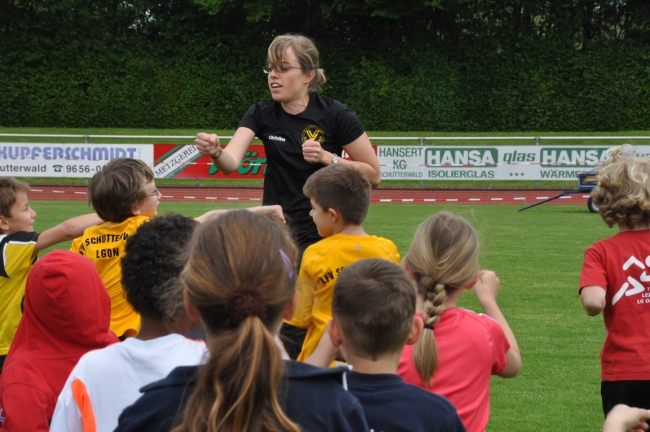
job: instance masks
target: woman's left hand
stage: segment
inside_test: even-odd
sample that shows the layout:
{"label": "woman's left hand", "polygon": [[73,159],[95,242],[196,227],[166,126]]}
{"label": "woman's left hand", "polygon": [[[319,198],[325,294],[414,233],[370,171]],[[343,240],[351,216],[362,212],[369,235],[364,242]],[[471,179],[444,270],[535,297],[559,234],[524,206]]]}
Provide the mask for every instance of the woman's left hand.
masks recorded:
{"label": "woman's left hand", "polygon": [[326,159],[330,153],[322,149],[321,145],[319,142],[312,140],[306,140],[302,146],[303,156],[306,161],[313,164],[318,163],[324,163]]}

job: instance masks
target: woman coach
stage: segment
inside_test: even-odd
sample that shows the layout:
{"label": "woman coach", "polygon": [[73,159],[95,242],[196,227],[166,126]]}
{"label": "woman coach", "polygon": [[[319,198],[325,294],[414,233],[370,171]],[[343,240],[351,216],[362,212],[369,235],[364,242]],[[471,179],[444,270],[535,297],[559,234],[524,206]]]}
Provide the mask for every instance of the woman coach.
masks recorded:
{"label": "woman coach", "polygon": [[[263,70],[268,74],[268,84],[272,99],[256,103],[247,110],[229,144],[224,148],[220,147],[218,135],[199,133],[196,137],[195,144],[200,153],[211,157],[214,165],[226,175],[238,169],[247,150],[256,136],[263,141],[267,158],[263,201],[265,205],[277,204],[281,206],[299,246],[300,259],[305,248],[321,239],[309,214],[311,208],[309,199],[301,192],[308,177],[322,167],[338,163],[352,163],[365,173],[373,187],[380,183],[380,172],[379,163],[361,123],[355,113],[346,106],[335,100],[321,96],[317,92],[326,81],[323,70],[319,68],[319,54],[313,42],[308,38],[297,35],[283,35],[275,38],[268,49],[267,67]],[[342,150],[346,151],[352,160],[341,159]]]}

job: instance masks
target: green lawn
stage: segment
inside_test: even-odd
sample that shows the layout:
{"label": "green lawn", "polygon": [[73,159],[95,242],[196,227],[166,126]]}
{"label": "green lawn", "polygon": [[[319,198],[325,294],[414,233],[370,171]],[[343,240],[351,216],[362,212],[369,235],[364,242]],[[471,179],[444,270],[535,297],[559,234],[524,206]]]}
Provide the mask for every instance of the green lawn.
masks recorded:
{"label": "green lawn", "polygon": [[[375,204],[371,207],[365,226],[367,232],[389,238],[396,243],[402,256],[406,253],[417,225],[433,212],[447,210],[466,217],[480,233],[483,245],[481,267],[496,271],[501,281],[499,303],[515,334],[522,352],[523,368],[519,376],[513,379],[492,378],[492,411],[488,431],[504,431],[546,430],[550,431],[599,430],[603,421],[599,396],[600,370],[598,355],[604,338],[602,316],[590,318],[582,310],[577,291],[583,252],[593,242],[614,234],[600,219],[598,215],[590,214],[584,206],[564,206],[544,205],[522,212],[516,212],[518,207],[507,205],[431,205]],[[43,230],[69,217],[89,211],[85,203],[33,201],[32,205],[37,213],[36,230]],[[233,204],[163,203],[160,207],[160,214],[174,210],[190,216],[197,216],[210,209],[243,206]],[[460,306],[480,311],[477,300],[471,291],[461,297]]]}

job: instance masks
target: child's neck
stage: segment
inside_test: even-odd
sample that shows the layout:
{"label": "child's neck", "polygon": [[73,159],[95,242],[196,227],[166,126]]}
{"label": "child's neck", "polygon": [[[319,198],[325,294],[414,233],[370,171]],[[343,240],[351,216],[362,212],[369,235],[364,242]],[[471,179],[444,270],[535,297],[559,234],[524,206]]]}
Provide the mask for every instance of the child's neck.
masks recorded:
{"label": "child's neck", "polygon": [[353,371],[368,374],[396,374],[398,369],[401,352],[385,355],[376,360],[360,357],[346,351],[346,362],[351,365],[353,369]]}
{"label": "child's neck", "polygon": [[163,320],[159,320],[141,315],[141,326],[136,338],[145,341],[154,339],[176,333],[187,336],[189,329],[184,328],[184,326],[177,323],[170,323]]}
{"label": "child's neck", "polygon": [[341,225],[335,228],[332,235],[341,234],[353,236],[367,236],[361,225],[347,224]]}
{"label": "child's neck", "polygon": [[619,232],[629,231],[638,230],[645,230],[650,229],[650,227],[646,224],[639,224],[635,225],[631,228],[628,227],[626,223],[622,222],[618,223]]}

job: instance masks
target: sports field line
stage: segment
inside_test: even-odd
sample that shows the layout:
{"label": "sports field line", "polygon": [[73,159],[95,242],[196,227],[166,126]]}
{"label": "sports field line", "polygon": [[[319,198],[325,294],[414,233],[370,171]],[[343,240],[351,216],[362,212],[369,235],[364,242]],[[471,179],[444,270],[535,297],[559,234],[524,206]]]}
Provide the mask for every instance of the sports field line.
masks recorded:
{"label": "sports field line", "polygon": [[[377,189],[372,191],[371,202],[376,203],[438,204],[445,203],[488,204],[515,204],[519,205],[534,203],[560,194],[564,190],[476,190],[454,189],[394,189]],[[212,202],[219,201],[230,202],[235,201],[244,202],[249,201],[258,202],[262,200],[263,194],[262,188],[213,188],[161,187],[162,199],[167,201],[178,202]],[[35,186],[31,191],[30,200],[54,200],[83,201],[87,200],[88,187],[70,186]],[[547,203],[553,205],[564,204],[585,205],[589,196],[584,194],[572,194]]]}

